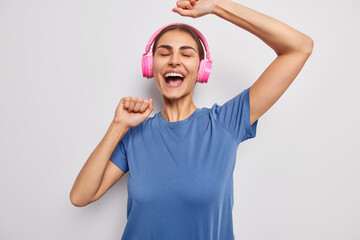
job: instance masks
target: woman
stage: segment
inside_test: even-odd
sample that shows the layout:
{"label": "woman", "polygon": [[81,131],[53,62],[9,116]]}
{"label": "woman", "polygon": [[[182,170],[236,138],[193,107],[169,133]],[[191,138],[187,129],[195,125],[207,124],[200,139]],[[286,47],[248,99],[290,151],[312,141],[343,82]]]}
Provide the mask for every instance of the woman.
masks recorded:
{"label": "woman", "polygon": [[112,122],[104,137],[88,159],[76,180],[70,194],[71,202],[76,206],[84,206],[98,199],[129,170],[128,184],[128,220],[122,239],[146,239],[167,240],[186,239],[227,240],[234,239],[232,217],[233,195],[233,182],[232,177],[238,145],[243,141],[256,136],[257,120],[281,97],[300,71],[312,52],[313,42],[310,37],[270,17],[228,0],[180,0],[173,11],[181,15],[195,18],[208,14],[214,14],[256,35],[274,50],[278,55],[254,84],[221,106],[215,104],[210,108],[197,108],[192,99],[203,51],[197,35],[191,34],[191,28],[173,26],[158,35],[153,47],[153,75],[164,101],[164,108],[153,117],[148,118],[153,109],[152,99],[146,100],[134,97],[125,97],[121,99]]}

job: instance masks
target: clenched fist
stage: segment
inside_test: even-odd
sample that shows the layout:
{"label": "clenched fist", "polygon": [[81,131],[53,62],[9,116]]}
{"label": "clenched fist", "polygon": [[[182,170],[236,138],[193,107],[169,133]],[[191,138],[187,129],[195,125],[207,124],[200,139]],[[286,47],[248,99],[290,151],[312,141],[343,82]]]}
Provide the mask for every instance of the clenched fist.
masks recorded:
{"label": "clenched fist", "polygon": [[229,0],[178,0],[176,3],[177,7],[173,8],[172,11],[177,13],[183,16],[195,18],[200,17],[207,14],[214,14],[215,10],[219,3],[223,3],[231,1]]}
{"label": "clenched fist", "polygon": [[134,127],[138,125],[142,122],[147,119],[150,114],[153,110],[154,109],[153,104],[153,99],[151,98],[147,100],[141,98],[131,97],[125,97],[120,100],[120,101],[115,112],[114,121],[114,122],[122,124],[124,126],[129,128]]}

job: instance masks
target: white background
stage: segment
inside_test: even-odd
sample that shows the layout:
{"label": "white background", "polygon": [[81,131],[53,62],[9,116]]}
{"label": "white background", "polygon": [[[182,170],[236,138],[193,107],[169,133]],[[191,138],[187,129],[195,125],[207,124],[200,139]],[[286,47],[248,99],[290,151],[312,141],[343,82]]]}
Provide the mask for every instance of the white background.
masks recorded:
{"label": "white background", "polygon": [[[162,99],[153,79],[142,78],[140,62],[147,42],[153,32],[163,25],[174,22],[188,23],[199,29],[208,40],[214,64],[208,84],[196,84],[194,102],[197,107],[210,107],[215,103],[222,104],[252,84],[276,57],[275,52],[254,35],[214,15],[194,19],[182,17],[172,12],[175,2],[167,0],[149,1],[108,1],[84,0],[48,1],[2,0],[0,4],[0,147],[0,180],[1,184],[0,225],[0,239],[8,240],[17,239],[102,239],[113,240],[121,238],[126,222],[127,186],[128,173],[99,200],[83,208],[74,207],[70,202],[69,194],[76,177],[89,156],[103,137],[111,122],[119,100],[122,96],[153,97],[155,108],[150,117],[162,109]],[[243,143],[239,146],[234,178],[234,228],[236,239],[247,240],[356,240],[360,238],[360,185],[359,108],[359,47],[360,37],[358,29],[360,4],[354,0],[285,1],[245,0],[241,4],[277,19],[310,36],[315,41],[313,53],[298,76],[285,93],[259,120],[256,137]]]}

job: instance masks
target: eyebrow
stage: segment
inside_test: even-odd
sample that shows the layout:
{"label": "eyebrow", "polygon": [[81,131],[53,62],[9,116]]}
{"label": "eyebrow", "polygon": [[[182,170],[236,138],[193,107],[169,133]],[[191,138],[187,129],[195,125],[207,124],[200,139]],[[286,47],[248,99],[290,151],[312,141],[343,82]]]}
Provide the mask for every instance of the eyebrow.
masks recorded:
{"label": "eyebrow", "polygon": [[[157,47],[157,49],[163,47],[161,48],[165,48],[169,50],[170,50],[174,49],[169,45],[161,45]],[[189,49],[191,49],[195,51],[197,53],[196,49],[192,48],[194,47],[188,46],[182,46],[181,45],[180,50]]]}

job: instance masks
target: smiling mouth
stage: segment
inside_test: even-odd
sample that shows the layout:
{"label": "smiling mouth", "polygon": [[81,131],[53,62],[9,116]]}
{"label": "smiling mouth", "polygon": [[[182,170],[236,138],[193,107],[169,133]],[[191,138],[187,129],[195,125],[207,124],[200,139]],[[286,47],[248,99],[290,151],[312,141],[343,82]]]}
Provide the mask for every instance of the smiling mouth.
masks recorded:
{"label": "smiling mouth", "polygon": [[164,75],[166,86],[172,88],[180,87],[182,85],[184,78],[184,76],[182,74],[178,73],[168,73]]}

